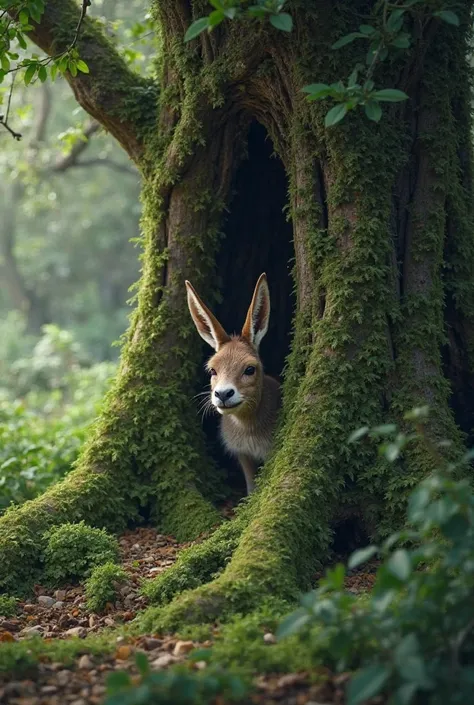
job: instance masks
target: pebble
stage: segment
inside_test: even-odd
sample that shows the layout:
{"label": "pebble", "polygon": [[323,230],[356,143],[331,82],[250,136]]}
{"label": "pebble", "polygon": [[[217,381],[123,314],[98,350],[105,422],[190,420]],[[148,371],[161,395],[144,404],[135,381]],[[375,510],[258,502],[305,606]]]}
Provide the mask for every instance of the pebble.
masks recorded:
{"label": "pebble", "polygon": [[64,602],[62,601],[57,601],[52,605],[53,609],[62,609],[64,606]]}
{"label": "pebble", "polygon": [[77,699],[71,702],[70,705],[87,705],[87,701],[83,698],[79,698],[81,699]]}
{"label": "pebble", "polygon": [[41,625],[36,625],[31,627],[27,627],[21,630],[19,634],[21,635],[28,636],[32,636],[36,635],[41,634],[43,633],[44,629]]}
{"label": "pebble", "polygon": [[93,664],[90,658],[87,654],[83,654],[85,655],[81,656],[78,662],[78,668],[87,670],[92,668]]}
{"label": "pebble", "polygon": [[54,598],[53,598],[49,596],[42,595],[37,598],[38,603],[43,606],[46,607],[52,607],[55,602]]}
{"label": "pebble", "polygon": [[198,661],[194,663],[194,667],[198,670],[204,670],[206,667],[207,669],[207,662],[205,661]]}
{"label": "pebble", "polygon": [[61,601],[61,602],[65,600],[67,594],[66,590],[56,590],[54,594],[54,596],[57,601]]}
{"label": "pebble", "polygon": [[62,670],[57,672],[56,679],[58,683],[58,685],[62,687],[67,685],[71,677],[71,675],[70,671],[66,670]]}
{"label": "pebble", "polygon": [[148,637],[146,638],[145,638],[143,642],[143,646],[145,650],[150,651],[154,650],[162,646],[163,642],[162,640],[154,638]]}
{"label": "pebble", "polygon": [[35,605],[31,604],[25,604],[23,607],[23,611],[27,613],[31,613],[35,612],[36,608]]}
{"label": "pebble", "polygon": [[54,685],[46,685],[41,687],[41,693],[45,695],[49,695],[54,694],[58,691],[58,687]]}
{"label": "pebble", "polygon": [[87,633],[87,631],[84,627],[78,626],[77,627],[73,627],[65,631],[65,635],[68,636],[73,636],[81,638],[85,637]]}
{"label": "pebble", "polygon": [[154,660],[151,664],[151,668],[156,670],[160,670],[174,663],[178,662],[178,659],[174,656],[170,654],[165,654]]}
{"label": "pebble", "polygon": [[193,641],[184,641],[178,640],[174,648],[173,653],[174,656],[181,656],[191,651],[194,647]]}

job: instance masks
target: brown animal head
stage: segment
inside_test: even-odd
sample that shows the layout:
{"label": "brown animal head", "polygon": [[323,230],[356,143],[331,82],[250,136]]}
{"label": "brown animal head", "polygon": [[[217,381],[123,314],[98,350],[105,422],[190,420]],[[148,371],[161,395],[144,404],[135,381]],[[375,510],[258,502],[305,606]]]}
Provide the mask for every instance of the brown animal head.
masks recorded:
{"label": "brown animal head", "polygon": [[256,412],[261,398],[264,373],[258,350],[261,341],[268,329],[270,310],[270,298],[266,275],[262,274],[258,280],[242,331],[239,336],[229,336],[216,318],[200,299],[190,282],[186,281],[188,305],[190,312],[199,334],[216,352],[208,361],[206,366],[211,376],[211,402],[220,414],[233,414],[237,416],[247,416]]}

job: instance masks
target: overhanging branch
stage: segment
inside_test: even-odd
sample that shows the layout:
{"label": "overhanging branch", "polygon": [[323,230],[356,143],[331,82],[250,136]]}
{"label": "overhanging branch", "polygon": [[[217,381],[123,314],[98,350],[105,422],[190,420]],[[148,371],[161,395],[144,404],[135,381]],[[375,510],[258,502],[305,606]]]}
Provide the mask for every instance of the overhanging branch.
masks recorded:
{"label": "overhanging branch", "polygon": [[[81,10],[74,0],[47,0],[41,20],[29,34],[31,40],[50,56],[55,56],[75,42],[81,58],[86,62],[89,68],[89,74],[79,73],[75,78],[68,72],[66,77],[79,104],[117,139],[134,161],[139,161],[143,150],[143,133],[153,122],[156,109],[155,87],[153,83],[142,78],[130,70],[113,45],[105,36],[97,22],[86,16],[81,19]],[[80,30],[76,37],[78,26]]]}

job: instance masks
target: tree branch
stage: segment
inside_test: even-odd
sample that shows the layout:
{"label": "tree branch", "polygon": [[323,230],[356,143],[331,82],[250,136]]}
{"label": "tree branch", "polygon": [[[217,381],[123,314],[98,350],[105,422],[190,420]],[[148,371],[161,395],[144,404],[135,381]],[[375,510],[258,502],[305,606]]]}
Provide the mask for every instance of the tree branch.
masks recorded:
{"label": "tree branch", "polygon": [[146,129],[153,124],[156,112],[156,90],[153,82],[143,79],[129,69],[113,45],[106,37],[96,22],[87,16],[81,17],[83,10],[72,0],[47,0],[41,20],[29,34],[31,40],[50,56],[55,56],[69,47],[75,42],[81,58],[86,62],[89,68],[89,74],[79,72],[75,78],[68,71],[66,77],[79,104],[117,139],[134,161],[139,162],[143,151],[143,135]]}
{"label": "tree branch", "polygon": [[92,121],[84,128],[84,136],[86,139],[77,141],[72,148],[70,152],[63,156],[57,158],[56,162],[49,169],[54,172],[64,172],[69,168],[77,165],[77,161],[80,156],[87,148],[89,144],[89,138],[100,129],[100,125],[97,121]]}
{"label": "tree branch", "polygon": [[108,158],[93,158],[93,159],[79,161],[70,165],[73,167],[81,167],[104,166],[121,173],[137,176],[138,173],[136,169],[125,164],[120,163]]}

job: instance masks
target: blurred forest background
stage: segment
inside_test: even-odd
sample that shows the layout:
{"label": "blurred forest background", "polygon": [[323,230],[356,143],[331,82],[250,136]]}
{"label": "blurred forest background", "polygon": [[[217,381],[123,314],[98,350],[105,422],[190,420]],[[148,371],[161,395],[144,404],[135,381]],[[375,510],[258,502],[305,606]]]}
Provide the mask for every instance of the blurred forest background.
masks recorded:
{"label": "blurred forest background", "polygon": [[[130,287],[138,278],[140,264],[138,244],[140,215],[139,174],[122,149],[78,106],[66,81],[58,77],[56,82],[26,86],[18,78],[11,96],[9,123],[23,138],[17,141],[4,129],[0,136],[0,514],[13,502],[20,503],[35,496],[70,470],[87,429],[97,413],[108,384],[115,371],[119,350],[115,344],[126,330],[131,297]],[[119,42],[124,55],[137,71],[145,71],[154,37],[143,0],[94,1],[90,14],[100,18],[109,33]],[[9,81],[0,86],[1,112],[6,111],[10,97]]]}

